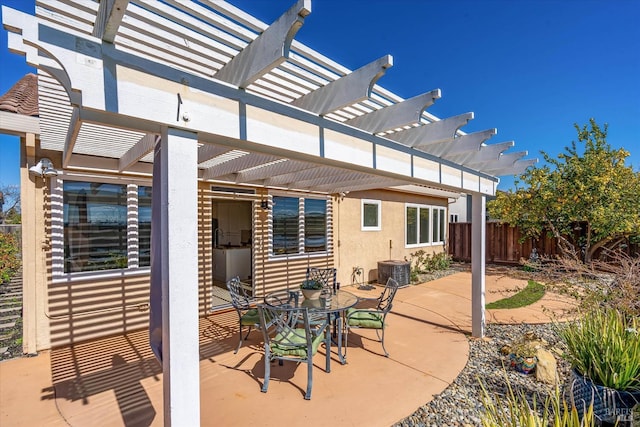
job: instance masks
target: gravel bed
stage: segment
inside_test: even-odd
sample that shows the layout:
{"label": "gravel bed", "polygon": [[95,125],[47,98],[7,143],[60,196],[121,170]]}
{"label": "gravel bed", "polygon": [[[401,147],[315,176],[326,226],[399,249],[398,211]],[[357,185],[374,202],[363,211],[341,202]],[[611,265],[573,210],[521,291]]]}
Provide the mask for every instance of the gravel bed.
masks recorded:
{"label": "gravel bed", "polygon": [[[507,391],[505,373],[515,393],[521,389],[528,396],[538,395],[537,401],[541,402],[550,394],[555,392],[555,386],[548,385],[535,381],[535,375],[525,375],[504,367],[507,359],[499,352],[502,346],[516,341],[528,332],[532,332],[539,338],[547,342],[549,348],[560,350],[563,346],[550,324],[533,324],[503,325],[489,324],[486,331],[487,339],[470,339],[470,355],[466,366],[456,379],[441,393],[433,396],[433,400],[418,409],[411,415],[395,424],[394,427],[444,427],[461,426],[465,427],[481,425],[480,417],[483,410],[482,399],[483,394],[479,380],[483,381],[490,394],[503,394]],[[558,357],[558,372],[561,384],[570,374],[570,365]]]}

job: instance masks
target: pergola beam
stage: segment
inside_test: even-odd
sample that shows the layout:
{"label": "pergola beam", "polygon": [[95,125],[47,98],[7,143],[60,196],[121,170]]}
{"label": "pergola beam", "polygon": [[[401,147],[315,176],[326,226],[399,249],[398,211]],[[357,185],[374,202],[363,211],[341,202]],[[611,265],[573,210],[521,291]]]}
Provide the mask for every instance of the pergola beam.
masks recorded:
{"label": "pergola beam", "polygon": [[437,155],[449,160],[452,156],[463,153],[476,152],[480,150],[485,141],[497,134],[497,129],[494,128],[483,131],[459,136],[451,140],[446,142],[441,145],[441,152],[438,153],[434,150],[430,151],[434,154]]}
{"label": "pergola beam", "polygon": [[80,121],[80,111],[78,107],[73,107],[73,110],[66,136],[64,148],[62,158],[62,167],[64,168],[68,167],[74,147],[77,141],[78,135],[80,131],[82,125]]}
{"label": "pergola beam", "polygon": [[470,120],[474,118],[474,112],[469,112],[463,114],[432,122],[416,127],[386,135],[387,138],[397,141],[405,145],[415,148],[423,148],[429,145],[446,141],[454,137],[456,132]]}
{"label": "pergola beam", "polygon": [[159,135],[151,134],[147,134],[142,138],[125,153],[119,160],[118,170],[122,172],[154,150],[155,145],[159,141],[160,137]]}
{"label": "pergola beam", "polygon": [[311,13],[311,0],[298,0],[295,4],[255,39],[244,48],[215,74],[215,78],[232,84],[241,88],[245,88],[265,74],[285,61],[288,57],[292,40],[304,22],[304,18]]}
{"label": "pergola beam", "polygon": [[249,169],[260,165],[278,160],[280,158],[275,156],[262,154],[251,153],[205,169],[201,179],[212,179],[234,173],[240,170]]}
{"label": "pergola beam", "polygon": [[287,173],[292,173],[308,169],[317,167],[316,165],[309,163],[287,159],[282,159],[284,161],[265,165],[261,167],[256,167],[248,170],[240,171],[236,176],[236,182],[241,183],[247,183],[264,180],[270,177],[275,177]]}
{"label": "pergola beam", "polygon": [[335,170],[325,176],[304,180],[297,180],[292,182],[295,186],[295,188],[302,189],[310,189],[312,190],[337,183],[367,180],[371,180],[371,175],[359,172]]}
{"label": "pergola beam", "polygon": [[490,172],[496,176],[514,175],[518,175],[522,173],[529,167],[535,165],[538,161],[537,157],[536,159],[530,159],[518,160],[514,162],[512,166],[500,167],[501,168],[490,169]]}
{"label": "pergola beam", "polygon": [[373,133],[377,133],[398,128],[415,123],[419,122],[423,111],[432,105],[435,101],[441,97],[441,92],[439,88],[434,90],[414,97],[348,120],[344,123]]}
{"label": "pergola beam", "polygon": [[284,186],[289,185],[295,182],[317,178],[325,176],[331,173],[333,169],[329,167],[321,166],[318,166],[297,172],[288,173],[273,177],[268,178],[264,180],[264,186]]}
{"label": "pergola beam", "polygon": [[501,154],[496,160],[485,161],[471,162],[467,165],[472,168],[475,167],[480,167],[484,170],[485,169],[495,169],[502,168],[507,166],[512,167],[516,161],[527,155],[527,151],[520,151],[522,152],[517,152],[505,154]]}
{"label": "pergola beam", "polygon": [[208,144],[204,144],[198,148],[198,164],[202,164],[209,160],[213,159],[215,157],[230,151],[233,149],[223,146]]}
{"label": "pergola beam", "polygon": [[129,0],[100,0],[99,5],[98,12],[92,35],[101,39],[106,42],[113,43],[116,35],[121,24],[129,2]]}
{"label": "pergola beam", "polygon": [[329,113],[343,107],[350,105],[368,98],[376,81],[393,65],[393,59],[391,55],[387,55],[383,57],[319,88],[291,102],[292,105],[322,115]]}
{"label": "pergola beam", "polygon": [[408,184],[407,182],[391,178],[371,177],[359,179],[361,180],[348,181],[320,186],[313,189],[329,193],[338,193],[356,191],[361,191],[391,187]]}
{"label": "pergola beam", "polygon": [[501,153],[509,149],[514,146],[514,141],[509,141],[493,144],[481,145],[477,151],[466,152],[462,152],[455,154],[449,154],[445,157],[451,161],[461,164],[466,165],[489,161],[497,159]]}

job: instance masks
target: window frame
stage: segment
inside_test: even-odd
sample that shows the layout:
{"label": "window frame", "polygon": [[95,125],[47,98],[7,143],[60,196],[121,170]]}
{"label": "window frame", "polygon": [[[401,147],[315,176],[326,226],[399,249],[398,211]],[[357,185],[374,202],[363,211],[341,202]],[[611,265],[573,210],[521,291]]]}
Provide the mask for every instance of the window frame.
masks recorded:
{"label": "window frame", "polygon": [[[369,199],[361,199],[361,231],[381,231],[382,229],[381,216],[382,204],[381,200]],[[365,225],[365,205],[377,205],[377,225],[373,226],[369,226]]]}
{"label": "window frame", "polygon": [[[146,274],[150,273],[150,266],[140,266],[139,247],[140,242],[138,221],[139,217],[138,194],[140,187],[151,187],[151,181],[130,179],[126,180],[100,176],[70,176],[65,173],[51,180],[51,237],[52,259],[52,278],[54,283],[76,278],[81,279],[89,277],[109,277],[127,275]],[[72,182],[124,185],[126,192],[126,231],[125,235],[126,241],[127,266],[122,268],[101,269],[71,272],[65,271],[65,258],[64,254],[65,238],[64,209],[64,182]]]}
{"label": "window frame", "polygon": [[[404,238],[405,248],[410,248],[436,246],[445,244],[447,232],[446,227],[447,221],[447,208],[442,206],[429,205],[413,203],[405,203],[404,208],[404,216],[405,220],[404,229]],[[415,243],[409,243],[409,232],[408,228],[409,224],[409,208],[416,209]],[[419,241],[424,230],[421,230],[421,212],[426,211],[428,222],[428,230],[426,230],[427,242]]]}
{"label": "window frame", "polygon": [[[273,217],[274,208],[270,209],[269,244],[268,248],[269,254],[269,258],[276,259],[303,257],[327,256],[332,254],[333,251],[331,239],[332,233],[332,206],[328,197],[316,197],[305,195],[301,195],[281,193],[268,195],[270,199],[269,203],[273,207],[277,197],[291,198],[298,199],[298,251],[290,253],[275,253],[274,248],[275,231],[274,228],[274,215]],[[321,200],[325,202],[325,249],[321,250],[307,251],[305,246],[306,232],[305,224],[307,219],[305,213],[305,203],[306,199]]]}

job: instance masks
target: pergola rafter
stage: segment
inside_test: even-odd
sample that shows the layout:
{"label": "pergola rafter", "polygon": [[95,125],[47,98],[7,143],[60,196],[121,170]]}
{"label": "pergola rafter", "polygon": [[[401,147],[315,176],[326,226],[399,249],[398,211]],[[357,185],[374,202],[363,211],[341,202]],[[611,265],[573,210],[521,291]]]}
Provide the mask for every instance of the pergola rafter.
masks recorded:
{"label": "pergola rafter", "polygon": [[311,12],[311,0],[299,0],[291,8],[227,63],[215,74],[215,78],[228,82],[244,89],[267,72],[284,62],[288,55],[293,38],[302,25],[306,16]]}
{"label": "pergola rafter", "polygon": [[436,146],[430,147],[430,152],[441,157],[449,159],[458,154],[472,152],[476,152],[480,150],[482,145],[490,138],[497,134],[497,129],[494,128],[483,131],[468,134],[460,135],[455,138],[446,141]]}
{"label": "pergola rafter", "polygon": [[345,124],[351,125],[373,133],[377,133],[420,122],[423,110],[425,110],[441,97],[441,91],[437,89],[427,93],[375,110],[367,114],[363,114],[350,120],[345,121]]}
{"label": "pergola rafter", "polygon": [[388,138],[395,140],[410,147],[422,149],[430,145],[446,141],[452,138],[461,127],[465,125],[474,118],[474,113],[470,112],[463,114],[432,122],[391,134],[387,135]]}
{"label": "pergola rafter", "polygon": [[237,173],[240,171],[276,161],[280,159],[276,156],[252,153],[239,157],[205,169],[201,179],[215,179],[227,175]]}
{"label": "pergola rafter", "polygon": [[393,59],[391,55],[387,55],[375,61],[362,67],[355,71],[329,83],[328,84],[293,101],[291,104],[295,106],[318,114],[323,115],[343,107],[350,105],[368,98],[375,83],[393,64]]}
{"label": "pergola rafter", "polygon": [[471,167],[472,165],[477,167],[486,163],[487,162],[491,162],[499,158],[502,153],[514,146],[513,140],[499,143],[485,145],[481,145],[479,150],[476,152],[468,152],[450,156],[454,161]]}
{"label": "pergola rafter", "polygon": [[116,35],[120,26],[130,0],[104,0],[99,3],[98,15],[94,25],[93,36],[101,39],[107,42],[113,43]]}

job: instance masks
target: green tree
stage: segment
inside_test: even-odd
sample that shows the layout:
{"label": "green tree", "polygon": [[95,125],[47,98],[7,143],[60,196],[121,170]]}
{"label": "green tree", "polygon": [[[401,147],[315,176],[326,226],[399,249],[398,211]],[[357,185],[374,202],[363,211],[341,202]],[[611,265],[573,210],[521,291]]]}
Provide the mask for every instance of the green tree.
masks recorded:
{"label": "green tree", "polygon": [[578,144],[574,141],[555,159],[542,151],[546,164],[540,167],[527,169],[516,182],[516,190],[498,193],[496,200],[488,203],[488,210],[491,216],[504,223],[519,227],[526,237],[538,238],[544,230],[557,237],[562,254],[576,256],[583,251],[583,260],[589,263],[597,250],[603,247],[612,248],[629,239],[640,235],[640,173],[624,163],[630,153],[623,149],[613,149],[606,141],[608,125],[600,128],[594,119],[590,119],[590,123],[581,127],[575,125],[580,143],[584,145],[583,154],[578,151]]}
{"label": "green tree", "polygon": [[17,224],[21,222],[20,209],[20,189],[19,185],[0,185],[0,223],[5,222],[9,224]]}

